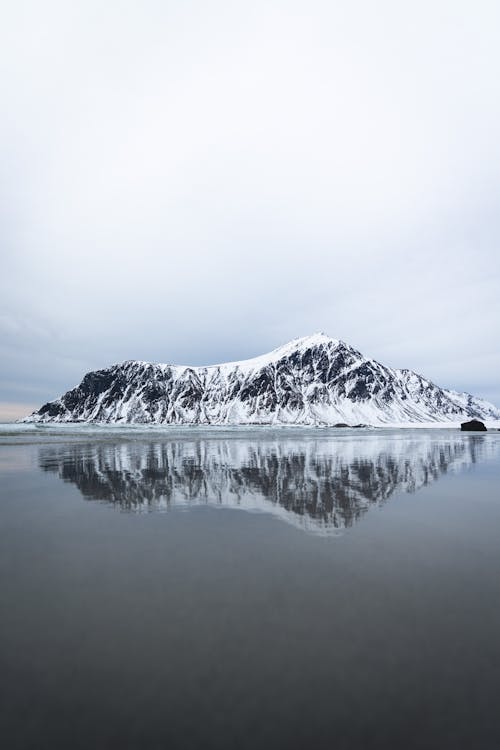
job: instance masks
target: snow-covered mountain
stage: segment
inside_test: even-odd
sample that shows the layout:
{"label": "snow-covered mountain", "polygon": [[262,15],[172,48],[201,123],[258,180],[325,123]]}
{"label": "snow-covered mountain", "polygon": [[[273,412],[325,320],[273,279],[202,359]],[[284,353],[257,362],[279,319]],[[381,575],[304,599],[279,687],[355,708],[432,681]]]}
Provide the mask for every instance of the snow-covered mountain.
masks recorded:
{"label": "snow-covered mountain", "polygon": [[80,421],[116,423],[193,424],[300,424],[304,425],[367,424],[375,425],[432,422],[456,422],[471,418],[494,421],[500,420],[500,410],[488,402],[467,394],[443,389],[410,370],[390,368],[364,356],[348,344],[320,333],[291,342],[265,355],[248,360],[202,367],[196,367],[129,361],[86,374],[79,386],[65,393],[60,399],[47,403],[24,420],[38,422],[63,422]]}

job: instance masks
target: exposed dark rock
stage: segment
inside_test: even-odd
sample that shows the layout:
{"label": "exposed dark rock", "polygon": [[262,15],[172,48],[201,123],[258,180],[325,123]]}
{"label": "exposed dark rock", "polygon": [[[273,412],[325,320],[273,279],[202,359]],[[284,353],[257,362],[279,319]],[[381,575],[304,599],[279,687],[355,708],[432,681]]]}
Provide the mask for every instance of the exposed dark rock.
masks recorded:
{"label": "exposed dark rock", "polygon": [[487,429],[483,422],[475,419],[467,422],[461,423],[461,431],[487,431]]}
{"label": "exposed dark rock", "polygon": [[99,395],[109,389],[113,385],[115,378],[115,374],[112,369],[108,369],[87,373],[84,377],[78,389],[85,395]]}
{"label": "exposed dark rock", "polygon": [[63,406],[57,402],[48,402],[41,407],[38,413],[51,418],[59,416],[65,411]]}

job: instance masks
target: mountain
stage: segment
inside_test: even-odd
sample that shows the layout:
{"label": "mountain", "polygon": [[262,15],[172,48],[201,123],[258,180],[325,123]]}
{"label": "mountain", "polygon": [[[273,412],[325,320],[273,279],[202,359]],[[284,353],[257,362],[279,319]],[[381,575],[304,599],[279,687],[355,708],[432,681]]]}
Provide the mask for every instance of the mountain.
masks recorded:
{"label": "mountain", "polygon": [[500,410],[488,402],[470,395],[443,389],[410,370],[390,368],[364,356],[346,343],[320,333],[291,342],[265,355],[247,360],[203,367],[193,367],[130,361],[88,373],[77,387],[64,394],[60,399],[47,403],[24,420],[34,422],[67,422],[78,421],[119,423],[192,424],[284,424],[325,425],[366,423],[374,425],[433,422],[458,422],[465,419],[500,420]]}

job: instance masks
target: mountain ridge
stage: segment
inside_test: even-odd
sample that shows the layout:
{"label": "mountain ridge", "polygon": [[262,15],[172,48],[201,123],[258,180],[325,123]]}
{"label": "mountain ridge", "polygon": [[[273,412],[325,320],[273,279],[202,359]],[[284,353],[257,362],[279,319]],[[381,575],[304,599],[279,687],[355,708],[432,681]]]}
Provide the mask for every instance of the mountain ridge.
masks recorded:
{"label": "mountain ridge", "polygon": [[374,425],[435,422],[455,422],[465,419],[500,420],[500,410],[492,404],[471,395],[441,388],[412,370],[391,368],[366,357],[348,344],[319,332],[287,343],[266,354],[244,360],[204,366],[190,366],[129,360],[87,373],[79,385],[59,398],[44,405],[23,420],[29,422],[72,422],[76,421],[169,424],[287,424],[324,425],[368,423]]}

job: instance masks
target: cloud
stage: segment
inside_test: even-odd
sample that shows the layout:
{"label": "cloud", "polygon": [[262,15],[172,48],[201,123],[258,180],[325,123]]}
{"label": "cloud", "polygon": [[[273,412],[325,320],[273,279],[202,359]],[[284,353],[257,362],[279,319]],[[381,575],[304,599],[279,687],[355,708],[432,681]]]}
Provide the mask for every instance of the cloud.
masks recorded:
{"label": "cloud", "polygon": [[0,42],[3,87],[0,191],[2,260],[1,393],[5,399],[24,398],[25,388],[42,401],[75,384],[85,370],[129,358],[199,364],[250,356],[320,328],[386,363],[417,369],[447,385],[500,396],[495,352],[500,319],[498,243],[500,224],[495,198],[500,189],[500,100],[495,95],[500,58],[496,35],[500,11],[495,3],[425,2],[414,8],[388,1],[379,3],[162,3],[18,3],[8,8]]}

